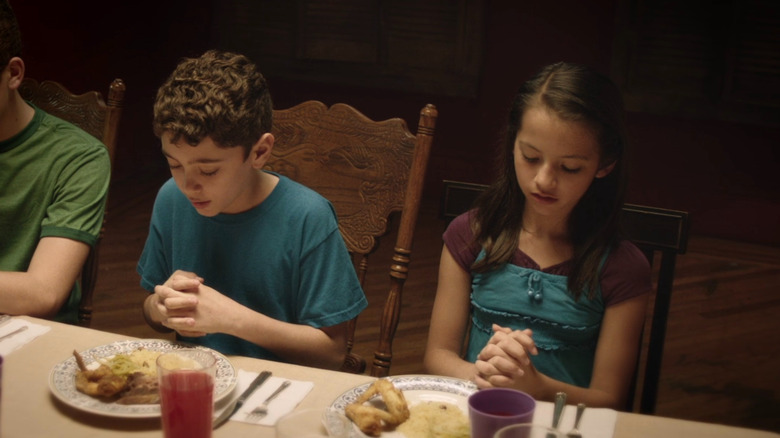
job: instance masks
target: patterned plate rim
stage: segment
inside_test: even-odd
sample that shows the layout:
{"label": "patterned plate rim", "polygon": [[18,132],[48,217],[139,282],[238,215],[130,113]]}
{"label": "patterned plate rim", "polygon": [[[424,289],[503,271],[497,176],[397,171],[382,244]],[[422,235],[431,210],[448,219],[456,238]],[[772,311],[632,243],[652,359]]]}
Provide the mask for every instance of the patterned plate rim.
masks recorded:
{"label": "patterned plate rim", "polygon": [[[403,391],[420,390],[428,390],[453,394],[467,397],[476,391],[477,387],[473,382],[461,379],[443,376],[427,375],[399,375],[387,377],[397,388]],[[374,382],[369,382],[354,387],[338,396],[332,404],[331,408],[336,409],[343,413],[345,406],[353,402]]]}
{"label": "patterned plate rim", "polygon": [[[121,405],[114,403],[106,403],[82,393],[75,389],[74,379],[78,366],[75,359],[72,355],[53,367],[49,376],[49,386],[53,395],[62,402],[76,409],[96,414],[114,417],[133,418],[154,418],[160,416],[159,405]],[[228,359],[220,353],[206,347],[159,339],[140,339],[119,341],[90,348],[79,353],[88,365],[97,359],[131,351],[141,347],[154,351],[168,351],[184,348],[197,348],[211,352],[217,359],[217,366],[215,384],[215,403],[231,393],[237,383],[237,374],[235,369]]]}

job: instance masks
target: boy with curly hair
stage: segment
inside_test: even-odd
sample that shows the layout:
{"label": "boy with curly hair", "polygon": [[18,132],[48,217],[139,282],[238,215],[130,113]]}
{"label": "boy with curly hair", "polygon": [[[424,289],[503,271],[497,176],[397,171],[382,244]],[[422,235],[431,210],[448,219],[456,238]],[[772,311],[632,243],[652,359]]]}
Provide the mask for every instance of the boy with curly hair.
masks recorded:
{"label": "boy with curly hair", "polygon": [[154,107],[153,130],[162,142],[162,152],[168,162],[173,177],[160,188],[153,210],[149,234],[138,265],[142,287],[152,292],[144,301],[144,314],[151,326],[159,330],[175,330],[179,339],[213,348],[225,354],[249,356],[335,369],[342,365],[346,351],[347,322],[359,314],[367,304],[337,225],[336,215],[330,203],[313,191],[281,175],[263,170],[273,147],[271,97],[265,80],[250,60],[241,54],[209,51],[198,58],[183,60],[159,89]]}

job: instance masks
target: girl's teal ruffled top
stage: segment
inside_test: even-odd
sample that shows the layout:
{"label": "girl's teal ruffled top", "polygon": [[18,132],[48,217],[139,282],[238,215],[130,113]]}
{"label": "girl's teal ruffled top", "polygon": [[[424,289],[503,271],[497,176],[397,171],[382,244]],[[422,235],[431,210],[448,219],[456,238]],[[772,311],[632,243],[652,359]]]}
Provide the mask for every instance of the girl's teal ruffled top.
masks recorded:
{"label": "girl's teal ruffled top", "polygon": [[[471,300],[472,306],[472,323],[466,355],[467,360],[475,362],[478,355],[493,334],[492,327],[493,323],[516,330],[531,329],[539,354],[530,358],[534,367],[542,373],[581,387],[589,386],[600,327],[605,307],[599,289],[590,300],[585,294],[575,301],[567,289],[567,277],[506,263],[498,269],[473,275]],[[481,251],[479,258],[485,255]]]}

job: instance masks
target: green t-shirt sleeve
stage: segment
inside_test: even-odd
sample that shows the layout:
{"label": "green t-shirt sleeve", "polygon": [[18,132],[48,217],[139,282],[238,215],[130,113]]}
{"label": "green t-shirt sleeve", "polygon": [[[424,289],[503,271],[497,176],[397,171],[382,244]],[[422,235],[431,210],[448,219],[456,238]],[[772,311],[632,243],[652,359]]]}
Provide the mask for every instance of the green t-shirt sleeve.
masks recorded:
{"label": "green t-shirt sleeve", "polygon": [[74,157],[61,170],[56,179],[56,186],[53,194],[53,198],[46,211],[46,215],[41,224],[41,237],[65,237],[84,242],[91,246],[95,244],[101,228],[104,214],[106,198],[110,179],[110,162],[107,150],[103,147],[96,147],[87,152]]}

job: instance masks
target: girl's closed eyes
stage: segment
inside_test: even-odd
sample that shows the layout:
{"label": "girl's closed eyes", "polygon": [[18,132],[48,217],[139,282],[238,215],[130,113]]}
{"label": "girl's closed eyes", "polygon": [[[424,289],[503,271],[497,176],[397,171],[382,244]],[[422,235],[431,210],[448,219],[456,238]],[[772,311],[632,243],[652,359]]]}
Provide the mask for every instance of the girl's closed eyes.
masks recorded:
{"label": "girl's closed eyes", "polygon": [[[582,167],[578,167],[568,166],[562,163],[561,168],[562,170],[568,173],[574,174],[579,173],[582,169]],[[525,161],[531,164],[536,164],[540,162],[540,157],[530,157],[524,153],[520,153]]]}
{"label": "girl's closed eyes", "polygon": [[522,156],[524,159],[526,161],[530,163],[536,163],[540,160],[539,159],[538,157],[530,157],[523,153]]}

